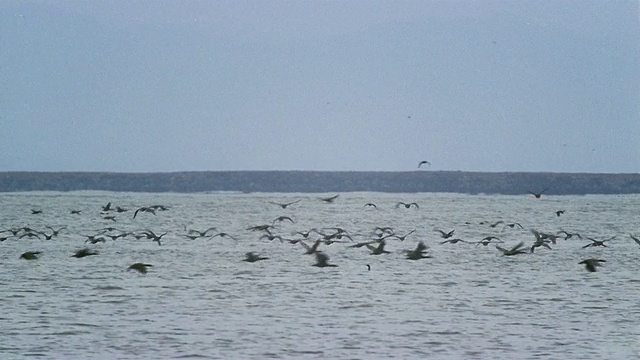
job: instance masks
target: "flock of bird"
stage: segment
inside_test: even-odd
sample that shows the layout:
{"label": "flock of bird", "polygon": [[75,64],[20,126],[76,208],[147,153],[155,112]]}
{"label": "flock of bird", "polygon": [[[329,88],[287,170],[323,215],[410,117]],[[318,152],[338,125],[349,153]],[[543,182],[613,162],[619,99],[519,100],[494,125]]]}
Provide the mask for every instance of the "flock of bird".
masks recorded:
{"label": "flock of bird", "polygon": [[[386,248],[388,241],[404,241],[411,236],[415,236],[417,229],[401,232],[391,227],[376,226],[367,234],[353,233],[341,227],[317,227],[297,231],[287,234],[279,232],[282,223],[297,224],[291,215],[282,215],[266,223],[247,227],[246,231],[258,233],[257,240],[276,241],[302,247],[303,255],[315,255],[315,262],[311,265],[318,267],[335,267],[339,266],[329,262],[329,257],[322,249],[335,243],[343,243],[347,249],[366,248],[371,255],[382,255],[391,253]],[[531,229],[533,243],[526,246],[524,240],[511,247],[504,247],[504,241],[496,234],[472,241],[456,237],[454,228],[450,230],[434,229],[434,233],[441,238],[440,245],[463,243],[478,246],[492,245],[504,256],[514,256],[533,252],[540,248],[550,249],[557,244],[557,240],[574,238],[590,241],[581,247],[607,247],[606,243],[616,237],[600,240],[581,234],[564,231],[549,233]],[[95,244],[129,238],[151,241],[162,247],[162,240],[170,231],[157,232],[147,229],[128,231],[121,230],[114,226],[108,226],[97,230],[92,234],[79,233],[75,234],[85,239],[84,244]],[[69,231],[67,226],[54,227],[46,225],[41,231],[28,226],[13,227],[0,230],[0,241],[28,239],[53,240],[63,233]],[[218,231],[214,225],[203,230],[189,229],[185,224],[183,233],[178,235],[190,240],[205,238],[210,239],[218,237],[238,241],[240,236]],[[414,248],[402,250],[407,260],[418,260],[430,258],[429,247],[421,239]],[[100,208],[99,212],[103,219],[110,221],[117,222],[114,215],[129,212],[126,208],[115,206],[110,202]],[[133,211],[132,219],[139,218],[139,214],[146,213],[151,215],[170,210],[169,206],[161,205],[141,206]],[[478,224],[493,230],[500,225],[503,231],[508,228],[525,229],[520,223],[500,220],[493,222],[482,222]],[[593,272],[606,260],[597,258],[587,258],[580,262],[588,271]],[[83,247],[70,256],[81,258],[100,254],[95,248]],[[251,263],[270,259],[251,251],[246,253],[242,261]],[[126,268],[144,274],[152,264],[137,262]],[[19,256],[22,260],[36,260],[42,255],[42,251],[26,251]],[[302,198],[287,202],[268,202],[284,210],[301,202]],[[399,201],[394,206],[398,209],[420,209],[417,202],[407,203]],[[322,197],[317,200],[327,204],[334,203],[340,196],[336,195],[329,197]],[[31,209],[31,216],[39,216],[44,212],[40,209]],[[547,189],[540,192],[529,192],[538,200]],[[640,238],[629,233],[630,238],[640,246]],[[377,205],[370,202],[362,206],[377,209]],[[73,209],[69,212],[74,215],[81,215],[82,211]],[[564,214],[564,209],[554,212],[558,217]],[[366,264],[367,270],[371,269],[370,264]]]}

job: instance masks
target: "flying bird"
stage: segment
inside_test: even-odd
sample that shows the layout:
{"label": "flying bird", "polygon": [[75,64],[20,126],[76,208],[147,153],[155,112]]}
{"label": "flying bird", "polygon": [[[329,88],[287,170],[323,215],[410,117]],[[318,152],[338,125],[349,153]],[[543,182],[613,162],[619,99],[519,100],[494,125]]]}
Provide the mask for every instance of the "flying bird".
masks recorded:
{"label": "flying bird", "polygon": [[425,258],[430,258],[430,256],[424,253],[427,249],[427,246],[421,241],[420,241],[414,250],[405,250],[406,258],[410,260],[417,260]]}
{"label": "flying bird", "polygon": [[133,264],[127,268],[127,271],[132,270],[138,271],[139,273],[146,274],[147,272],[147,268],[152,266],[151,264],[139,263],[135,263]]}
{"label": "flying bird", "polygon": [[390,252],[385,250],[384,248],[386,244],[387,243],[383,240],[381,240],[378,244],[378,246],[368,245],[370,244],[365,245],[370,251],[371,249],[371,255],[379,255],[387,253],[391,253]]}
{"label": "flying bird", "polygon": [[503,252],[503,256],[510,256],[527,253],[526,252],[526,250],[522,249],[522,246],[524,246],[524,242],[521,242],[509,249],[506,249],[496,245],[496,249],[497,249]]}
{"label": "flying bird", "polygon": [[152,207],[139,207],[134,213],[133,218],[135,219],[138,213],[141,212],[148,212],[154,215],[156,215],[155,211],[156,209]]}
{"label": "flying bird", "polygon": [[432,164],[429,161],[425,160],[421,161],[420,161],[418,165],[418,169],[419,168],[423,165],[426,164],[430,166]]}
{"label": "flying bird", "polygon": [[548,188],[543,189],[542,191],[537,193],[532,191],[528,191],[530,194],[534,195],[535,198],[540,198],[542,194],[548,190]]}
{"label": "flying bird", "polygon": [[584,264],[587,271],[592,272],[596,272],[596,267],[601,266],[600,262],[606,262],[606,260],[599,259],[593,258],[588,258],[578,263],[580,264]]}
{"label": "flying bird", "polygon": [[79,250],[71,257],[82,258],[87,256],[98,255],[98,252],[92,250],[87,248],[84,248]]}
{"label": "flying bird", "polygon": [[453,236],[455,229],[448,232],[445,232],[441,230],[438,229],[434,230],[440,233],[442,238],[447,239]]}
{"label": "flying bird", "polygon": [[414,206],[417,208],[419,208],[419,205],[415,202],[410,203],[398,202],[395,207],[397,208],[401,206],[403,206],[408,209]]}
{"label": "flying bird", "polygon": [[337,267],[337,265],[331,264],[328,263],[329,257],[324,253],[320,251],[319,251],[315,253],[316,260],[316,264],[313,264],[313,266],[320,267]]}
{"label": "flying bird", "polygon": [[319,239],[315,241],[315,243],[311,246],[310,246],[302,241],[298,242],[305,248],[306,252],[304,253],[307,255],[309,255],[313,254],[317,252],[318,247],[322,241],[323,240]]}
{"label": "flying bird", "polygon": [[286,209],[289,206],[297,203],[301,201],[300,199],[287,203],[285,203],[269,202],[269,203],[280,206],[282,209]]}
{"label": "flying bird", "polygon": [[24,252],[20,257],[21,259],[30,260],[36,260],[41,253],[40,251],[26,251],[28,252]]}
{"label": "flying bird", "polygon": [[267,257],[262,257],[257,254],[253,252],[248,252],[245,254],[245,258],[243,261],[252,263],[254,262],[270,259]]}
{"label": "flying bird", "polygon": [[229,234],[224,232],[220,232],[210,237],[210,239],[212,239],[218,236],[223,237],[221,238],[227,237],[231,238],[233,240],[237,241],[237,238],[236,238]]}
{"label": "flying bird", "polygon": [[319,199],[323,201],[324,202],[329,203],[333,203],[339,196],[339,194],[335,195],[331,197],[321,198]]}
{"label": "flying bird", "polygon": [[605,241],[609,241],[615,238],[617,236],[614,236],[610,238],[605,240],[598,240],[588,237],[586,238],[592,241],[592,243],[590,243],[582,247],[582,248],[593,247],[607,247],[607,244],[606,246]]}
{"label": "flying bird", "polygon": [[636,237],[631,234],[628,235],[632,238],[630,239],[634,240],[639,246],[640,244],[640,238]]}

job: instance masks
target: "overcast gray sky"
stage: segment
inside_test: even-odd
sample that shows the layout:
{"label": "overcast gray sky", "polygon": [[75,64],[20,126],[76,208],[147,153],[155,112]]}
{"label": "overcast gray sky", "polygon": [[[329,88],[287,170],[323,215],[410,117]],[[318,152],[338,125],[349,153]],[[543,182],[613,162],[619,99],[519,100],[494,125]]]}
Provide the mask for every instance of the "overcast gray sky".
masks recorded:
{"label": "overcast gray sky", "polygon": [[414,171],[422,159],[432,163],[428,170],[591,172],[640,172],[640,34],[638,1],[80,1],[3,1],[0,9],[0,171],[101,171],[136,172],[212,170],[311,170]]}

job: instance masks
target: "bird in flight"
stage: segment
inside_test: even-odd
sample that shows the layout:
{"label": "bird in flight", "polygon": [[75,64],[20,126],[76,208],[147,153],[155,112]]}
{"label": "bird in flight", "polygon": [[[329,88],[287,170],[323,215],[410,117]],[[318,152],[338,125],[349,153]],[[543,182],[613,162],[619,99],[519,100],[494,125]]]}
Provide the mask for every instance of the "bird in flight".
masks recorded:
{"label": "bird in flight", "polygon": [[442,238],[447,239],[453,236],[453,235],[455,231],[456,230],[452,230],[448,232],[441,231],[443,230],[436,229],[435,231],[439,232],[440,233]]}
{"label": "bird in flight", "polygon": [[297,203],[301,201],[300,199],[296,200],[291,202],[285,203],[269,202],[269,203],[280,206],[282,209],[286,209],[289,206]]}
{"label": "bird in flight", "polygon": [[614,236],[610,238],[605,240],[597,240],[590,237],[586,237],[593,242],[583,246],[582,248],[593,247],[599,247],[597,246],[603,247],[607,247],[607,244],[606,246],[605,241],[609,241],[615,238],[617,236]]}
{"label": "bird in flight", "polygon": [[41,253],[40,251],[27,251],[20,256],[21,259],[30,260],[36,260]]}
{"label": "bird in flight", "polygon": [[333,196],[332,197],[320,198],[323,202],[329,203],[333,203],[334,202],[337,197],[338,199],[339,194]]}
{"label": "bird in flight", "polygon": [[406,258],[410,260],[417,260],[425,258],[429,258],[432,257],[424,253],[429,248],[421,241],[420,241],[414,250],[405,250]]}
{"label": "bird in flight", "polygon": [[423,165],[425,165],[425,164],[430,166],[432,164],[429,161],[425,160],[421,161],[420,161],[418,165],[418,169],[419,168]]}
{"label": "bird in flight", "polygon": [[596,267],[601,266],[600,262],[606,262],[606,260],[599,259],[593,258],[588,258],[578,263],[580,264],[584,264],[587,271],[592,272],[596,272]]}
{"label": "bird in flight", "polygon": [[245,254],[245,258],[243,261],[252,263],[254,262],[270,259],[267,257],[263,257],[253,252],[248,252]]}
{"label": "bird in flight", "polygon": [[328,263],[329,257],[324,253],[320,251],[319,251],[315,253],[316,260],[316,264],[313,264],[313,266],[320,267],[337,267],[337,265],[331,264]]}
{"label": "bird in flight", "polygon": [[415,202],[410,203],[398,202],[395,207],[397,208],[401,206],[403,206],[408,209],[409,208],[413,206],[416,206],[414,207],[419,208],[419,205]]}
{"label": "bird in flight", "polygon": [[139,273],[146,274],[147,272],[147,267],[152,267],[152,265],[151,264],[139,263],[135,263],[133,264],[127,268],[127,271],[132,270],[138,271]]}
{"label": "bird in flight", "polygon": [[98,255],[98,253],[87,248],[84,248],[77,251],[76,252],[72,257],[81,258],[88,256],[97,255]]}
{"label": "bird in flight", "polygon": [[535,196],[534,197],[539,199],[543,193],[547,191],[549,189],[547,188],[546,188],[541,191],[542,192],[536,192],[538,193],[531,191],[527,191],[531,194]]}
{"label": "bird in flight", "polygon": [[506,249],[496,245],[496,249],[502,251],[504,256],[510,256],[527,253],[526,252],[526,250],[522,249],[522,246],[524,246],[524,242],[521,242],[509,249]]}

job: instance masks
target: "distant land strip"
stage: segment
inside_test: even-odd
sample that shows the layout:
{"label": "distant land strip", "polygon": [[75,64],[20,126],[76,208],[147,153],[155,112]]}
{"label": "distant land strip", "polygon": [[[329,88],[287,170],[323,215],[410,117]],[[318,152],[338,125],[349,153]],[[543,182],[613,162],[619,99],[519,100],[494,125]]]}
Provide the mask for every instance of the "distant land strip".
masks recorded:
{"label": "distant land strip", "polygon": [[545,194],[554,195],[599,194],[631,194],[640,193],[640,173],[616,174],[573,173],[517,172],[412,171],[406,172],[326,171],[199,171],[195,172],[132,173],[90,172],[0,172],[0,192],[53,191],[68,191],[91,190],[126,192],[171,192],[182,193],[227,191],[248,192],[289,192],[312,193],[343,192],[381,192],[396,193],[441,192],[476,194],[524,194],[546,190]]}

